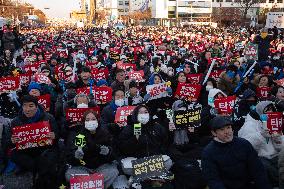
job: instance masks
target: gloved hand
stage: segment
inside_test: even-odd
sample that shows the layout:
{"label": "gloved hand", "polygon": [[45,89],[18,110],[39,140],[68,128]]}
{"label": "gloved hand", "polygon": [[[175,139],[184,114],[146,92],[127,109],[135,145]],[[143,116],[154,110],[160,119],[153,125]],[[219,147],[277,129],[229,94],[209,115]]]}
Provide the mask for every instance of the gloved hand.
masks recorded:
{"label": "gloved hand", "polygon": [[103,145],[101,146],[100,147],[100,154],[103,155],[108,155],[110,151],[109,147]]}
{"label": "gloved hand", "polygon": [[84,155],[84,153],[82,149],[82,147],[78,147],[78,148],[75,152],[75,158],[81,160],[79,159],[83,159]]}

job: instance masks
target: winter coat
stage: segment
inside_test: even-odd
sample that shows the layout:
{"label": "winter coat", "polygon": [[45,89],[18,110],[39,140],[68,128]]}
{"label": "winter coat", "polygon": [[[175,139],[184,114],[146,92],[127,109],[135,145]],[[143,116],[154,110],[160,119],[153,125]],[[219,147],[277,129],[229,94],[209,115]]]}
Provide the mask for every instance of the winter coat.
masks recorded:
{"label": "winter coat", "polygon": [[202,171],[210,189],[250,189],[250,182],[253,181],[258,189],[271,189],[263,166],[255,151],[252,146],[249,142],[245,140],[240,138],[234,137],[232,141],[228,143],[221,143],[214,140],[210,142],[204,150],[202,156]]}
{"label": "winter coat", "polygon": [[222,72],[219,79],[217,84],[218,88],[219,89],[221,90],[228,95],[233,95],[234,93],[234,91],[238,84],[240,80],[238,76],[234,78],[235,79],[231,82],[226,81],[225,76],[226,78],[226,72],[224,72],[226,71]]}
{"label": "winter coat", "polygon": [[141,135],[137,138],[134,134],[134,124],[138,123],[137,118],[138,112],[133,112],[132,119],[132,124],[127,125],[122,131],[119,136],[118,139],[118,146],[123,156],[128,157],[135,157],[140,158],[149,156],[156,155],[166,154],[166,146],[168,138],[168,136],[165,128],[158,124],[153,122],[150,118],[150,121],[145,125],[141,124]]}
{"label": "winter coat", "polygon": [[2,40],[4,45],[2,46],[4,46],[4,50],[12,50],[12,52],[15,48],[15,37],[13,33],[11,32],[7,32],[3,34]]}
{"label": "winter coat", "polygon": [[[75,142],[76,136],[80,134],[85,136],[86,144],[82,149],[84,153],[83,159],[82,160],[86,163],[85,167],[92,169],[94,169],[102,165],[103,164],[108,163],[114,160],[115,155],[114,150],[112,147],[112,138],[109,132],[105,129],[99,126],[96,130],[96,131],[93,135],[91,132],[84,128],[79,129],[79,131],[71,131],[67,137],[66,143],[67,153],[67,161],[73,166],[77,166],[81,165],[79,160],[75,158],[75,152],[78,148],[75,144]],[[100,153],[100,148],[102,145],[107,146],[110,150],[109,154],[105,155],[98,154]]]}
{"label": "winter coat", "polygon": [[244,124],[238,133],[238,136],[245,139],[249,141],[257,152],[260,157],[264,157],[268,159],[271,159],[277,156],[278,156],[279,152],[284,146],[284,136],[282,136],[282,144],[277,144],[273,142],[271,138],[264,138],[261,134],[261,128],[263,123],[257,118],[257,114],[253,112],[252,112],[248,114]]}
{"label": "winter coat", "polygon": [[[46,146],[34,148],[26,149],[20,151],[23,152],[35,154],[40,154],[47,149],[50,149],[56,146],[57,141],[58,137],[58,128],[56,122],[54,118],[51,114],[45,112],[41,106],[39,105],[38,107],[40,111],[39,118],[38,116],[38,121],[32,123],[40,122],[44,121],[48,121],[50,125],[51,132],[54,132],[55,136],[55,141],[54,139],[53,145]],[[5,142],[4,142],[7,149],[10,149],[15,147],[15,143],[14,145],[11,140],[12,134],[12,128],[25,125],[30,123],[29,119],[25,116],[22,110],[19,113],[19,115],[13,119],[11,123],[11,127],[7,128],[5,135]]]}

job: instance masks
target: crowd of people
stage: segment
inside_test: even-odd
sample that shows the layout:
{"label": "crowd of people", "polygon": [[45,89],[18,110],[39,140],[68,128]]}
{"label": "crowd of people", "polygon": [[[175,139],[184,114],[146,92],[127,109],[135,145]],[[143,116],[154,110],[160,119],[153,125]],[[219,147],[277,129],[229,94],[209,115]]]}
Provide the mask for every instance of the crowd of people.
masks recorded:
{"label": "crowd of people", "polygon": [[[282,129],[284,102],[283,68],[284,64],[284,31],[275,27],[271,29],[264,28],[260,30],[237,27],[217,28],[203,26],[177,27],[146,27],[142,26],[128,27],[121,31],[111,28],[96,28],[77,29],[69,28],[58,30],[50,28],[16,31],[7,25],[1,34],[0,85],[0,118],[1,153],[0,164],[2,174],[33,172],[33,187],[37,189],[56,188],[63,185],[68,189],[70,180],[73,176],[99,173],[104,176],[104,188],[122,189],[127,188],[142,188],[211,189],[271,189],[275,187],[284,188],[284,139]],[[163,177],[136,180],[132,163],[137,159],[154,156],[162,155],[166,172]],[[45,133],[43,145],[25,146],[27,138],[15,132],[25,126],[25,132],[29,132],[27,125],[43,126],[47,124],[49,132]],[[225,111],[220,111],[216,101],[234,98]],[[182,112],[193,112],[200,109],[194,118],[190,116],[179,122],[176,115]],[[124,120],[116,119],[123,107],[132,109]],[[278,115],[279,111],[282,115],[277,118],[271,130],[270,126],[270,115]],[[73,119],[71,111],[76,112],[76,108],[82,110],[80,119]],[[47,94],[49,105],[44,104],[39,99]],[[15,80],[16,89],[6,89]],[[184,86],[194,90],[181,92]],[[188,95],[197,91],[197,96]],[[250,44],[253,49],[247,49]]]}

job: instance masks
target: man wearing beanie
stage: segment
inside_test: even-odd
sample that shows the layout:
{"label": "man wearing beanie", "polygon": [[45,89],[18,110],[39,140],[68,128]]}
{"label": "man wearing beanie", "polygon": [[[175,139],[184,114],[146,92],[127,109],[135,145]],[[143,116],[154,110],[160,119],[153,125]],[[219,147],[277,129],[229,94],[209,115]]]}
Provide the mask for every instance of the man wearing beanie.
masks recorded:
{"label": "man wearing beanie", "polygon": [[[55,175],[56,155],[56,147],[58,135],[58,129],[55,120],[53,116],[45,112],[42,107],[38,105],[38,101],[36,97],[29,95],[25,95],[21,100],[22,104],[22,108],[18,116],[13,119],[11,123],[11,127],[7,130],[6,137],[4,140],[4,145],[6,150],[12,149],[11,156],[12,161],[16,164],[20,171],[28,171],[32,172],[38,176],[36,182],[36,188],[53,188],[56,179]],[[14,128],[30,124],[38,123],[38,122],[48,121],[50,126],[51,132],[47,134],[47,138],[53,140],[53,144],[39,147],[35,147],[23,149],[16,149],[15,146],[20,140],[19,136],[12,135],[12,128]]]}
{"label": "man wearing beanie", "polygon": [[214,137],[214,138],[205,148],[202,155],[202,171],[210,189],[250,189],[254,188],[261,189],[271,189],[263,165],[258,157],[256,152],[250,143],[244,139],[234,137],[232,127],[232,122],[226,117],[220,116],[216,116],[211,122],[211,131]]}
{"label": "man wearing beanie", "polygon": [[28,91],[29,95],[36,97],[39,97],[41,94],[41,88],[40,84],[39,84],[36,82],[31,82],[28,87]]}
{"label": "man wearing beanie", "polygon": [[265,117],[266,113],[272,112],[276,112],[276,109],[272,101],[260,101],[256,106],[255,110],[253,110],[248,114],[245,122],[242,128],[238,131],[238,136],[245,139],[249,141],[257,152],[259,157],[260,157],[263,164],[268,175],[269,179],[273,186],[277,186],[279,178],[278,160],[278,156],[280,151],[284,146],[284,138],[281,132],[280,133],[276,132],[270,133],[267,127],[267,117]]}

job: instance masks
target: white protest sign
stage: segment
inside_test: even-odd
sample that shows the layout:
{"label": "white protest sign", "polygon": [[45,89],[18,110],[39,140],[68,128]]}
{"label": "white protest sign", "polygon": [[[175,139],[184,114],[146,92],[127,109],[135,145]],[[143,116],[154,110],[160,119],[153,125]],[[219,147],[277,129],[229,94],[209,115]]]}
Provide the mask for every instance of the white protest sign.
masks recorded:
{"label": "white protest sign", "polygon": [[284,12],[269,12],[267,13],[266,26],[268,28],[273,28],[275,26],[278,28],[284,28]]}

